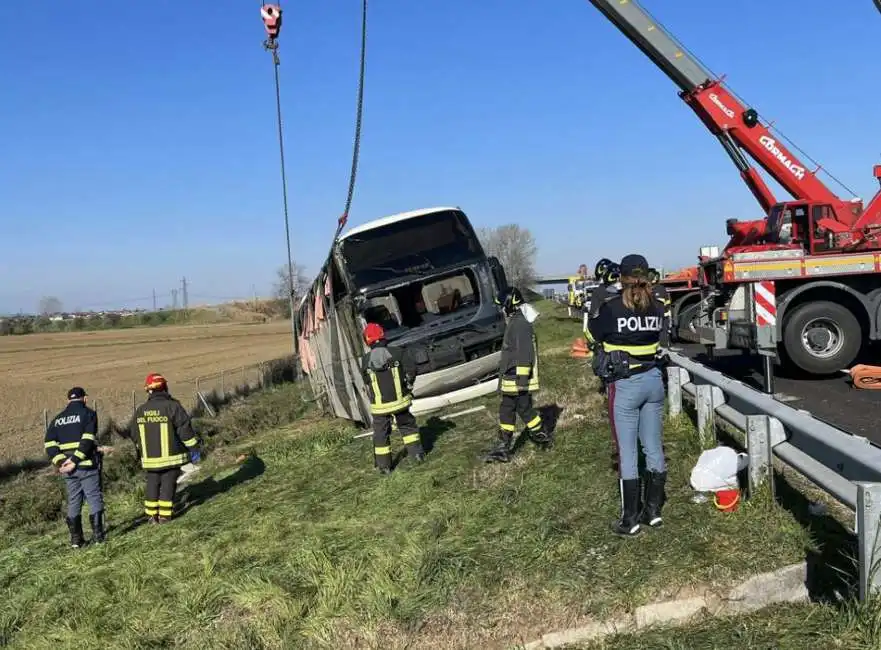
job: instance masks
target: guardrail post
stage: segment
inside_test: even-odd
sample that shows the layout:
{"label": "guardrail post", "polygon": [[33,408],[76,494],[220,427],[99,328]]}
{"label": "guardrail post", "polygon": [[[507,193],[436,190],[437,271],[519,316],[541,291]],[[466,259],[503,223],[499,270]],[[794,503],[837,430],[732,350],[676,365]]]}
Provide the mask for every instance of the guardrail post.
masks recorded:
{"label": "guardrail post", "polygon": [[859,581],[859,599],[864,602],[873,594],[881,590],[881,575],[878,571],[878,566],[881,561],[881,483],[867,483],[857,482],[857,505],[856,512],[858,537]]}
{"label": "guardrail post", "polygon": [[668,383],[667,386],[669,410],[669,416],[677,416],[681,414],[682,410],[682,386],[686,384],[690,379],[687,371],[679,366],[672,365],[667,368]]}
{"label": "guardrail post", "polygon": [[[746,415],[747,427],[747,450],[749,457],[749,488],[750,496],[755,495],[764,483],[773,478],[773,448],[787,439],[781,422],[772,416],[760,415]],[[773,481],[771,481],[771,495],[774,496],[774,488]]]}
{"label": "guardrail post", "polygon": [[715,408],[724,403],[724,397],[720,388],[707,384],[695,385],[695,401],[697,413],[697,425],[701,446],[707,448],[716,440],[715,429]]}
{"label": "guardrail post", "polygon": [[220,393],[221,399],[225,398],[226,394],[225,387],[225,374],[224,370],[220,370]]}

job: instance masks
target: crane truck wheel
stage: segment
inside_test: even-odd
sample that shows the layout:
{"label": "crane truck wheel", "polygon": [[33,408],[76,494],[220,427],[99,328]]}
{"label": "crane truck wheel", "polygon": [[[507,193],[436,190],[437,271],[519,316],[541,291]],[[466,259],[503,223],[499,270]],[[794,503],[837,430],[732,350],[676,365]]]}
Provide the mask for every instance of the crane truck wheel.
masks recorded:
{"label": "crane truck wheel", "polygon": [[700,302],[695,302],[684,307],[678,312],[676,320],[676,338],[680,341],[695,342],[699,340],[697,329],[700,306]]}
{"label": "crane truck wheel", "polygon": [[862,346],[862,330],[856,317],[850,310],[836,303],[827,301],[816,301],[797,305],[784,321],[783,338],[784,358],[804,372],[815,375],[828,375],[850,366],[857,356]]}

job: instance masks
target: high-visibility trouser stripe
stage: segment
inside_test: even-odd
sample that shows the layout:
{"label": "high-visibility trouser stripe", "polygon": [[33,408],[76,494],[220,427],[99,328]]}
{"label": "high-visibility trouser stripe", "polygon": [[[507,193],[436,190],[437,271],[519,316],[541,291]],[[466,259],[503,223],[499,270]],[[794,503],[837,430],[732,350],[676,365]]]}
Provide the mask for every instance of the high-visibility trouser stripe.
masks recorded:
{"label": "high-visibility trouser stripe", "polygon": [[518,376],[529,376],[531,372],[531,366],[515,366],[515,374]]}
{"label": "high-visibility trouser stripe", "polygon": [[516,380],[510,379],[502,379],[500,383],[502,392],[505,393],[511,394],[523,392],[536,392],[539,388],[537,377],[532,377],[525,388],[521,388],[518,384]]}
{"label": "high-visibility trouser stripe", "polygon": [[59,453],[52,457],[51,461],[53,464],[57,464],[65,460],[66,460],[67,456],[63,453]]}
{"label": "high-visibility trouser stripe", "polygon": [[144,505],[145,513],[149,516],[158,514],[158,507],[159,505],[157,501],[151,501],[145,500]]}
{"label": "high-visibility trouser stripe", "polygon": [[376,455],[391,455],[391,446],[375,446],[374,451]]}
{"label": "high-visibility trouser stripe", "polygon": [[160,500],[157,502],[158,506],[158,514],[161,516],[171,517],[173,513],[173,502],[169,501]]}
{"label": "high-visibility trouser stripe", "polygon": [[403,436],[402,440],[404,444],[408,445],[420,442],[420,435],[417,433]]}
{"label": "high-visibility trouser stripe", "polygon": [[502,431],[511,432],[515,431],[515,424],[500,423],[499,426]]}
{"label": "high-visibility trouser stripe", "polygon": [[635,356],[647,356],[656,354],[659,348],[659,343],[656,343],[644,345],[619,345],[607,343],[603,343],[603,348],[606,352],[619,351],[623,351]]}
{"label": "high-visibility trouser stripe", "polygon": [[542,423],[541,416],[537,414],[534,418],[527,422],[527,429],[534,430],[540,427]]}
{"label": "high-visibility trouser stripe", "polygon": [[173,467],[182,465],[186,463],[189,457],[186,454],[181,453],[172,456],[152,458],[142,457],[142,468],[147,469],[161,469],[169,467]]}
{"label": "high-visibility trouser stripe", "polygon": [[407,408],[412,404],[412,397],[408,395],[399,400],[395,400],[394,402],[382,403],[374,402],[371,406],[371,413],[375,415],[383,415],[390,414],[405,410]]}

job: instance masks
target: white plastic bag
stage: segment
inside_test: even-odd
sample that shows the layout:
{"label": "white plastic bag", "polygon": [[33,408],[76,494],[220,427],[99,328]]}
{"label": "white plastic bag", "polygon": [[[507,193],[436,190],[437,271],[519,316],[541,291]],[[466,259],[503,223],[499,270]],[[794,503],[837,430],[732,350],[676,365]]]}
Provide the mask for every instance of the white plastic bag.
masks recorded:
{"label": "white plastic bag", "polygon": [[693,488],[699,492],[715,492],[721,490],[734,489],[738,487],[737,473],[748,465],[748,456],[744,453],[738,453],[732,448],[725,446],[718,446],[712,449],[704,451],[699,458],[691,473],[690,482]]}

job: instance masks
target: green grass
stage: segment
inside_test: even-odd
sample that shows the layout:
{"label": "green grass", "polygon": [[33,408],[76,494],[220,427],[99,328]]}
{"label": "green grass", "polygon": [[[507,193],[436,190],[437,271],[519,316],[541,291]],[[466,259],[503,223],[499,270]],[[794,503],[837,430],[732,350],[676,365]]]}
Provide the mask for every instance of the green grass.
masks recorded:
{"label": "green grass", "polygon": [[636,635],[620,635],[587,645],[569,646],[570,650],[687,650],[726,650],[737,649],[762,650],[831,650],[837,648],[851,650],[875,650],[881,646],[881,609],[876,602],[866,606],[850,606],[841,608],[824,605],[804,604],[777,605],[749,615],[727,618],[705,618],[681,628],[648,630]]}
{"label": "green grass", "polygon": [[23,475],[0,485],[0,643],[22,648],[350,648],[497,648],[655,600],[671,598],[687,585],[724,586],[748,575],[804,559],[809,540],[802,528],[783,510],[751,502],[732,515],[718,514],[710,504],[691,504],[688,476],[699,451],[693,428],[683,421],[670,424],[665,431],[670,477],[664,528],[623,541],[608,531],[618,509],[617,480],[611,466],[612,444],[601,401],[583,363],[568,358],[568,347],[581,325],[541,303],[542,389],[537,403],[562,406],[554,451],[540,453],[527,443],[510,465],[483,465],[477,457],[496,437],[495,398],[486,398],[489,410],[446,421],[433,418],[420,422],[433,447],[424,466],[412,467],[406,459],[389,478],[373,472],[370,439],[352,440],[355,429],[344,421],[323,419],[302,401],[296,387],[282,388],[225,411],[210,426],[212,452],[187,497],[197,504],[166,527],[131,527],[142,502],[142,480],[123,444],[107,462],[109,543],[76,551],[66,549],[58,478],[42,474]]}

